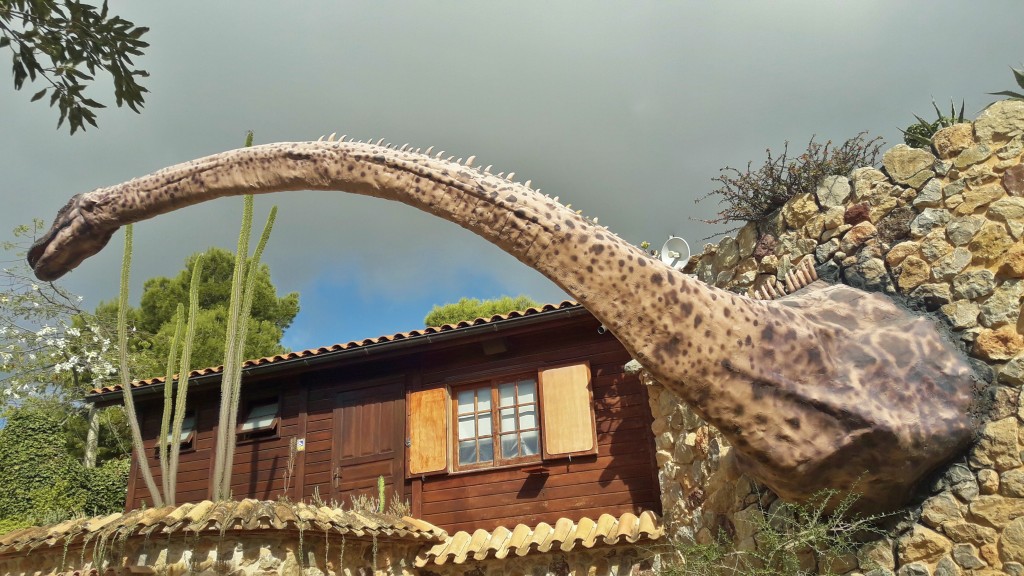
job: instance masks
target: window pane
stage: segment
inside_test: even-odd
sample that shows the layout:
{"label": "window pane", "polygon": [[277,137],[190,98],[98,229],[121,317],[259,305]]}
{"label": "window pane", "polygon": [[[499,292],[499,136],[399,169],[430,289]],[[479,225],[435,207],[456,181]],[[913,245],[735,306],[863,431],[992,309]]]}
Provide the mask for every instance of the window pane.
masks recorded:
{"label": "window pane", "polygon": [[501,453],[503,458],[510,458],[518,456],[518,444],[517,435],[513,433],[514,434],[503,434],[501,437]]}
{"label": "window pane", "polygon": [[535,405],[521,407],[519,413],[519,428],[522,429],[537,428]]}
{"label": "window pane", "polygon": [[529,456],[539,454],[539,434],[537,430],[525,432],[520,434],[522,454],[524,456]]}
{"label": "window pane", "polygon": [[274,402],[273,403],[256,405],[252,407],[245,421],[241,426],[241,430],[245,432],[270,428],[273,424],[274,419],[277,417],[278,407],[278,403]]}
{"label": "window pane", "polygon": [[478,435],[483,436],[488,436],[492,434],[491,417],[491,413],[484,413],[479,415],[478,426]]}
{"label": "window pane", "polygon": [[477,462],[476,453],[476,442],[473,440],[459,441],[459,464],[471,464]]}
{"label": "window pane", "polygon": [[458,413],[460,414],[469,413],[474,411],[474,398],[475,390],[463,390],[458,392]]}
{"label": "window pane", "polygon": [[518,403],[528,403],[535,402],[536,384],[533,380],[524,380],[519,382],[518,393]]}
{"label": "window pane", "polygon": [[486,388],[477,389],[478,396],[477,397],[477,411],[483,412],[491,410],[491,393],[490,386]]}
{"label": "window pane", "polygon": [[511,406],[515,404],[515,383],[506,383],[499,386],[500,406]]}
{"label": "window pane", "polygon": [[503,432],[512,432],[516,430],[515,415],[515,408],[503,408],[500,411],[501,422],[500,420],[500,430]]}
{"label": "window pane", "polygon": [[470,414],[466,415],[460,415],[458,418],[458,439],[465,439],[474,438],[476,435],[474,423],[475,423],[474,415]]}
{"label": "window pane", "polygon": [[494,460],[493,446],[493,442],[492,438],[482,438],[479,442],[479,462],[488,462]]}
{"label": "window pane", "polygon": [[185,442],[191,434],[195,431],[196,425],[196,418],[194,414],[188,414],[182,419],[181,434],[178,442]]}

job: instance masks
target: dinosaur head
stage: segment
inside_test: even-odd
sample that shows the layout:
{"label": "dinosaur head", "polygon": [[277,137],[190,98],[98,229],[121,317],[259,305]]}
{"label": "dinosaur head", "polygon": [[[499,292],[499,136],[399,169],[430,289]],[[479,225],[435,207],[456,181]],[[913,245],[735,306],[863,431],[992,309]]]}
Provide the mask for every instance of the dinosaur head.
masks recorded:
{"label": "dinosaur head", "polygon": [[96,202],[90,199],[89,194],[78,194],[71,198],[65,206],[60,209],[52,225],[45,235],[35,241],[28,252],[27,259],[37,278],[46,281],[56,280],[76,267],[87,258],[99,252],[109,241],[118,226],[103,226],[98,224],[94,214]]}

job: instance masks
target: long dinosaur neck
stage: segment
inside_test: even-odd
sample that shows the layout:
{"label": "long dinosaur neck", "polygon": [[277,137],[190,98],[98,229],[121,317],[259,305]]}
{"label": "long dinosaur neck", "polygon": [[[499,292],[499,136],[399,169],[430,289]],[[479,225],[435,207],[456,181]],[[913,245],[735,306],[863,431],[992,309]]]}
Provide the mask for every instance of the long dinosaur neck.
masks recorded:
{"label": "long dinosaur neck", "polygon": [[634,355],[664,381],[686,382],[692,394],[705,394],[715,373],[732,361],[728,347],[704,344],[734,337],[740,342],[770,320],[766,305],[709,287],[660,263],[608,231],[557,202],[526,186],[458,162],[445,161],[414,152],[355,142],[310,142],[271,144],[225,152],[168,168],[117,186],[96,190],[83,196],[82,202],[89,207],[89,226],[112,233],[117,227],[218,197],[295,190],[339,190],[398,201],[433,214],[471,230],[546,276],[590,310]]}

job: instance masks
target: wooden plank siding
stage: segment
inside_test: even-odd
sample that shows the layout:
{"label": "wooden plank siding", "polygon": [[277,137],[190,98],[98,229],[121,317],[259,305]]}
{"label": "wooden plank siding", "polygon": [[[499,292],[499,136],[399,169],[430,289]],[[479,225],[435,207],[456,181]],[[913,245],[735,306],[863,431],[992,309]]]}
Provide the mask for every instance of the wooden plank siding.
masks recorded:
{"label": "wooden plank siding", "polygon": [[[425,361],[423,365],[440,367],[437,371],[424,373],[426,382],[458,382],[464,378],[472,379],[486,361],[487,372],[514,371],[525,365],[537,366],[556,365],[577,361],[590,361],[598,446],[597,455],[549,460],[535,465],[430,476],[423,479],[420,516],[450,532],[461,530],[492,529],[500,525],[510,526],[520,522],[552,521],[564,516],[575,520],[585,516],[596,517],[603,513],[620,514],[627,511],[660,510],[660,494],[657,480],[650,412],[644,388],[637,378],[624,374],[623,367],[630,357],[614,339],[596,334],[596,322],[591,329],[551,330],[523,341],[508,340],[509,349],[518,352],[511,358],[495,361],[469,357],[458,358],[456,370],[448,368],[449,362]],[[535,473],[542,466],[546,473]]]}
{"label": "wooden plank siding", "polygon": [[[377,473],[385,474],[388,494],[395,493],[410,503],[414,515],[451,532],[569,518],[651,510],[661,512],[650,412],[645,390],[636,377],[622,372],[629,355],[610,334],[598,334],[598,322],[587,314],[506,329],[497,336],[483,333],[382,356],[346,360],[313,368],[299,367],[247,376],[242,400],[269,395],[280,395],[279,427],[276,436],[238,442],[232,473],[232,496],[271,499],[282,497],[291,438],[305,438],[305,450],[296,454],[295,471],[287,496],[310,502],[317,493],[326,502],[336,497],[344,505],[353,493],[375,491]],[[452,472],[450,456],[446,472],[406,477],[408,428],[405,403],[409,391],[452,387],[509,374],[537,373],[540,369],[585,362],[589,365],[598,453],[550,459],[523,465]],[[181,454],[176,503],[209,499],[219,393],[213,384],[189,394],[189,408],[197,407],[198,425],[193,450]],[[159,486],[160,478],[155,446],[159,428],[159,399],[150,396],[139,403],[149,464]],[[127,503],[130,508],[154,504],[133,465]],[[386,433],[388,441],[377,441],[369,434]],[[348,471],[339,468],[339,461],[353,464]]]}

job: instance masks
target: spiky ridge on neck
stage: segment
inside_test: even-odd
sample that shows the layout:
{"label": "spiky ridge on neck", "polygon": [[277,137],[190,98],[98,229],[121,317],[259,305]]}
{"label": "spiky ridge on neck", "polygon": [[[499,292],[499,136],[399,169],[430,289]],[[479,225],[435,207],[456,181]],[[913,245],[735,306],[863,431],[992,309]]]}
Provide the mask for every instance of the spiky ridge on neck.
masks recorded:
{"label": "spiky ridge on neck", "polygon": [[276,143],[231,151],[180,164],[132,181],[77,196],[61,211],[50,232],[30,249],[29,259],[41,279],[57,278],[100,249],[119,226],[222,196],[297,190],[338,190],[393,200],[424,210],[469,229],[548,277],[590,310],[656,378],[677,393],[703,418],[718,428],[741,453],[748,471],[784,496],[799,498],[822,488],[846,488],[865,473],[866,502],[881,509],[903,499],[911,483],[967,443],[970,433],[964,416],[970,396],[964,385],[971,370],[926,321],[909,316],[883,297],[840,286],[776,302],[757,301],[710,287],[662,264],[603,228],[529,187],[458,162],[433,158],[413,151],[355,142]]}
{"label": "spiky ridge on neck", "polygon": [[[526,185],[472,166],[472,162],[454,162],[408,150],[365,143],[340,141],[271,144],[229,151],[173,166],[125,183],[83,194],[76,212],[86,223],[73,242],[61,242],[60,251],[71,253],[87,243],[84,236],[108,236],[120,226],[218,197],[295,190],[339,190],[402,202],[438,216],[473,231],[551,279],[590,310],[639,359],[651,366],[656,375],[667,380],[701,382],[698,388],[706,388],[707,366],[719,363],[723,350],[704,350],[699,342],[689,344],[702,352],[685,359],[688,336],[715,330],[725,331],[745,317],[748,321],[766,314],[764,305],[713,289],[661,264],[604,228]],[[681,334],[678,327],[683,319],[693,327]],[[726,301],[729,306],[724,319],[716,313]],[[678,364],[671,371],[658,368],[674,361]]]}

